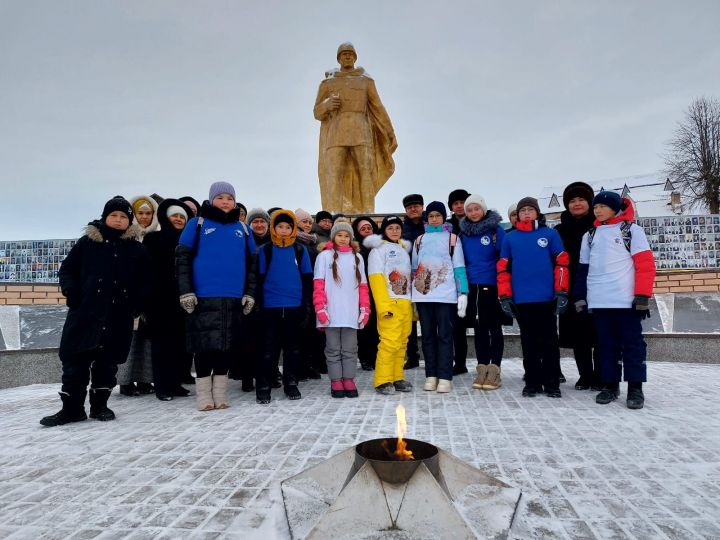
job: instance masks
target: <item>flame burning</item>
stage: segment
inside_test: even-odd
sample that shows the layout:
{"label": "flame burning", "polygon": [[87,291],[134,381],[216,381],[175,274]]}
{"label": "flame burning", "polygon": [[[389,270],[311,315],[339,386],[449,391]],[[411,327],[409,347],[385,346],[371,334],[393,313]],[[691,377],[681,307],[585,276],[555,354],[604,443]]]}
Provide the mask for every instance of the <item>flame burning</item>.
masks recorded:
{"label": "flame burning", "polygon": [[401,461],[414,460],[413,452],[406,449],[407,445],[403,437],[407,432],[407,427],[405,409],[402,405],[398,405],[396,409],[396,414],[397,418],[396,427],[397,443],[395,452],[390,452],[385,441],[383,441],[382,445],[391,457]]}

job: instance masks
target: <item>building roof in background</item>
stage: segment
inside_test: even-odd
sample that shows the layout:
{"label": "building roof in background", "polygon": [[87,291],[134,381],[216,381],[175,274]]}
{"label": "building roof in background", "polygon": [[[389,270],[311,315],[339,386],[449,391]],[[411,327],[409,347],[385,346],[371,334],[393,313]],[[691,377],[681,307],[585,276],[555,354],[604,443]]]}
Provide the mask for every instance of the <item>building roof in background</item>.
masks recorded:
{"label": "building roof in background", "polygon": [[[690,213],[690,209],[684,197],[680,195],[680,204],[673,205],[671,201],[671,194],[679,192],[662,172],[592,181],[582,180],[592,186],[596,194],[602,190],[610,190],[631,198],[635,203],[637,217],[647,217],[677,215],[684,215]],[[538,197],[538,201],[542,212],[547,215],[561,213],[564,209],[562,194],[565,188],[572,181],[568,181],[564,185],[549,186],[542,189]],[[691,212],[696,215],[708,212],[695,209]]]}

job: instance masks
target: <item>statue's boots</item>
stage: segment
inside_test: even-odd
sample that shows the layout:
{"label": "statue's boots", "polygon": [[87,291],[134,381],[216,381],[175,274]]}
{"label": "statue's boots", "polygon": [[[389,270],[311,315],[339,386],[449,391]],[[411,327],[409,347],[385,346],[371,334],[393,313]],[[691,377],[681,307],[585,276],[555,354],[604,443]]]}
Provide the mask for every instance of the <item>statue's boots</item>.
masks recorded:
{"label": "statue's boots", "polygon": [[63,385],[59,394],[62,401],[62,409],[54,415],[46,416],[40,420],[40,424],[47,427],[53,427],[74,422],[84,421],[88,418],[84,408],[84,404],[86,395],[86,388],[81,386]]}
{"label": "statue's boots", "polygon": [[112,389],[108,388],[91,388],[89,397],[90,405],[90,418],[91,418],[101,421],[110,421],[115,419],[115,415],[113,411],[106,406]]}

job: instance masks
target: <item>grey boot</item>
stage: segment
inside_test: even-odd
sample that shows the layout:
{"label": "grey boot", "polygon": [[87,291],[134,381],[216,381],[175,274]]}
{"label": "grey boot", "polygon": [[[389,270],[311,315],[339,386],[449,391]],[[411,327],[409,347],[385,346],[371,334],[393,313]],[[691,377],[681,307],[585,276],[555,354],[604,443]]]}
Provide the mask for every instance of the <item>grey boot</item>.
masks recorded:
{"label": "grey boot", "polygon": [[216,407],[213,400],[212,385],[212,376],[206,376],[208,377],[196,378],[196,397],[197,409],[200,411],[207,411],[212,410]]}
{"label": "grey boot", "polygon": [[47,427],[53,427],[74,422],[84,421],[88,418],[84,408],[84,403],[86,395],[86,389],[83,387],[75,387],[63,385],[62,389],[59,394],[62,401],[62,409],[54,415],[46,416],[40,420],[40,424]]}
{"label": "grey boot", "polygon": [[92,388],[91,386],[89,399],[90,405],[90,418],[91,418],[101,421],[110,421],[116,419],[114,412],[106,406],[112,390],[111,388]]}
{"label": "grey boot", "polygon": [[215,409],[224,409],[229,408],[230,405],[227,397],[228,375],[212,375],[212,396]]}

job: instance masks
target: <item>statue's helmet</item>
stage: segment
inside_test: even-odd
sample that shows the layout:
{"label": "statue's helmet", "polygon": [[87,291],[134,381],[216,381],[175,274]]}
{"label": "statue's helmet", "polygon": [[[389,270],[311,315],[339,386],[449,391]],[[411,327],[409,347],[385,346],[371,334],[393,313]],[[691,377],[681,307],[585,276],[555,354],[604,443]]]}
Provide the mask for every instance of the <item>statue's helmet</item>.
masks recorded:
{"label": "statue's helmet", "polygon": [[354,55],[356,60],[357,58],[357,54],[355,49],[352,43],[348,42],[347,42],[340,44],[338,48],[336,57],[339,62],[340,53],[347,51],[351,51]]}

